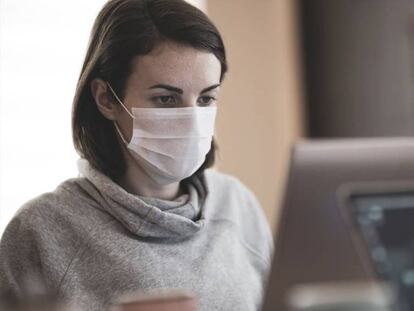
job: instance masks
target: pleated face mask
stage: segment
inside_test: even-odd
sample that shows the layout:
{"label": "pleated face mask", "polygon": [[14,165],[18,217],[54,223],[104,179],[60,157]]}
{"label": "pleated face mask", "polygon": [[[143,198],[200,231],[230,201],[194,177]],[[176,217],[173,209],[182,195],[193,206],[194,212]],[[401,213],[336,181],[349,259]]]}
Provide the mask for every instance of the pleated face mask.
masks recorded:
{"label": "pleated face mask", "polygon": [[162,185],[180,181],[192,175],[203,163],[207,154],[210,150],[213,136],[217,107],[194,107],[172,108],[132,108],[132,113],[130,112],[111,89],[116,98],[129,115],[133,118],[133,128],[131,140],[128,143],[122,134],[116,122],[114,122],[115,127],[120,137],[131,153],[145,171],[157,184]]}

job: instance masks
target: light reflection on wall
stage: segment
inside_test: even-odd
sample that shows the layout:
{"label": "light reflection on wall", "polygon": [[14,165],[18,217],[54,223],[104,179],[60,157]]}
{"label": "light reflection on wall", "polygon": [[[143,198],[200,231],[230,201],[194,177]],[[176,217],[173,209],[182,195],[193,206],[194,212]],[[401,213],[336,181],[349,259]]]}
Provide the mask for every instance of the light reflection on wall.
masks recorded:
{"label": "light reflection on wall", "polygon": [[207,8],[207,0],[186,0],[186,1],[195,6],[201,10],[205,12],[206,12]]}
{"label": "light reflection on wall", "polygon": [[42,193],[54,190],[57,185],[65,179],[77,176],[76,161],[77,157],[72,144],[70,118],[73,95],[87,45],[89,34],[95,17],[106,0],[73,0],[69,1],[31,0],[1,0],[0,5],[0,235],[13,215],[24,202]]}

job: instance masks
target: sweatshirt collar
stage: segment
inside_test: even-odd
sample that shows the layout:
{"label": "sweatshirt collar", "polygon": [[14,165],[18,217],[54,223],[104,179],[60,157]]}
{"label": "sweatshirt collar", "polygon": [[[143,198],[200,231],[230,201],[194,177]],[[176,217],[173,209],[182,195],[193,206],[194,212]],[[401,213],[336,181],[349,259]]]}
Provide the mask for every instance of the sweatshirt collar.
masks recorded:
{"label": "sweatshirt collar", "polygon": [[152,198],[142,198],[136,195],[129,193],[108,177],[95,168],[85,159],[79,159],[77,164],[79,172],[83,178],[80,178],[78,183],[86,192],[88,196],[92,197],[98,204],[99,208],[103,209],[119,221],[127,230],[136,235],[141,237],[162,238],[185,238],[193,235],[199,231],[204,225],[203,208],[203,203],[207,194],[207,190],[202,178],[194,176],[188,186],[188,196],[181,198],[183,202],[169,201]]}

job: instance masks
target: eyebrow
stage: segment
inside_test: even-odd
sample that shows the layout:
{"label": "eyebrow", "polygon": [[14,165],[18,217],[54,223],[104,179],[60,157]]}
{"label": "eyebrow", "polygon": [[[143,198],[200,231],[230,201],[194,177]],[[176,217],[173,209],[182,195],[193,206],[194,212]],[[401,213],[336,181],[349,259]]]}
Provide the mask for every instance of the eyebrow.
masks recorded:
{"label": "eyebrow", "polygon": [[[148,88],[150,89],[161,88],[174,92],[181,94],[183,94],[183,90],[179,88],[170,85],[162,84],[157,84],[152,86]],[[200,93],[201,94],[205,93],[216,88],[220,86],[222,84],[216,84],[202,90]]]}

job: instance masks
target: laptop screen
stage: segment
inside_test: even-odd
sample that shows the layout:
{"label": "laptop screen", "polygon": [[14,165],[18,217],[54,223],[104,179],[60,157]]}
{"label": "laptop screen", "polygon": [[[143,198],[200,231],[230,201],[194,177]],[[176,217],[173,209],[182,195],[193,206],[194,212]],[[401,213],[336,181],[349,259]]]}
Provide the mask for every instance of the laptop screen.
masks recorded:
{"label": "laptop screen", "polygon": [[355,195],[351,196],[351,207],[355,222],[367,247],[376,271],[381,278],[395,284],[399,290],[400,310],[414,310],[414,192],[367,195]]}

